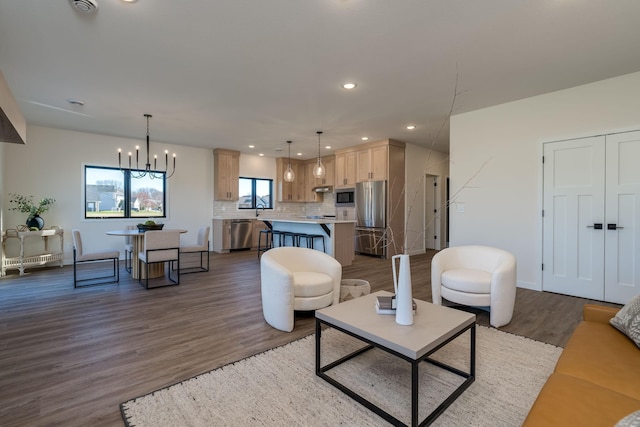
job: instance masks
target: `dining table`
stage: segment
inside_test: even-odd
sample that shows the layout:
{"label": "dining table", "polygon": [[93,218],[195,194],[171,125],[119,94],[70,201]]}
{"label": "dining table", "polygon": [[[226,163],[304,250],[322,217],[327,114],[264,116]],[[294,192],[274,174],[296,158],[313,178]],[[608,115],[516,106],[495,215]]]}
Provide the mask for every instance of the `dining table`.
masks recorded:
{"label": "dining table", "polygon": [[[114,230],[105,232],[106,235],[112,236],[131,237],[133,246],[131,269],[132,278],[137,279],[146,279],[145,269],[139,269],[138,254],[144,250],[144,236],[145,232],[134,229],[127,229],[125,230]],[[149,278],[155,278],[163,276],[165,274],[164,267],[164,263],[149,264]],[[187,233],[187,229],[171,229],[162,231],[178,231],[181,233]]]}

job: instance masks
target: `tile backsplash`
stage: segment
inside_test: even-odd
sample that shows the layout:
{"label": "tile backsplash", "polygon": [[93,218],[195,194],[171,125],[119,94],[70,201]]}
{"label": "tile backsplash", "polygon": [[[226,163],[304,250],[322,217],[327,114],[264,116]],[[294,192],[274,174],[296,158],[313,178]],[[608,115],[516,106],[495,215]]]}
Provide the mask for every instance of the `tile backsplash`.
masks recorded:
{"label": "tile backsplash", "polygon": [[[275,202],[274,209],[264,211],[264,215],[293,216],[324,215],[335,215],[336,211],[334,193],[324,193],[324,199],[322,203],[281,203]],[[255,209],[237,209],[238,202],[214,201],[214,217],[235,218],[251,218],[255,217]],[[259,214],[263,215],[261,208]]]}

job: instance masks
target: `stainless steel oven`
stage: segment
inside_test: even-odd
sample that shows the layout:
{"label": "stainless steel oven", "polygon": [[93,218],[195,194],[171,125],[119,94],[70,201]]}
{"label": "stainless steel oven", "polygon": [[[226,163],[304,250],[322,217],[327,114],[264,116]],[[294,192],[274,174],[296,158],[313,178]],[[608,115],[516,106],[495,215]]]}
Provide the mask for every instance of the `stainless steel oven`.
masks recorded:
{"label": "stainless steel oven", "polygon": [[335,207],[355,207],[355,188],[345,188],[341,189],[335,189]]}

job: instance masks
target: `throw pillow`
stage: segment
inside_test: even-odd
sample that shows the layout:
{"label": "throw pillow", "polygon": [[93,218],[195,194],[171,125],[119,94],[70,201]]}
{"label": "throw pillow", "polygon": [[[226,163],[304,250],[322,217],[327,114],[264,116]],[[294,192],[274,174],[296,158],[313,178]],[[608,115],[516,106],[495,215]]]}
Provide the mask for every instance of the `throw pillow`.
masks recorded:
{"label": "throw pillow", "polygon": [[610,324],[626,335],[640,348],[640,294],[632,299],[610,320]]}
{"label": "throw pillow", "polygon": [[616,427],[640,427],[640,411],[637,411],[627,416],[618,422],[615,426]]}

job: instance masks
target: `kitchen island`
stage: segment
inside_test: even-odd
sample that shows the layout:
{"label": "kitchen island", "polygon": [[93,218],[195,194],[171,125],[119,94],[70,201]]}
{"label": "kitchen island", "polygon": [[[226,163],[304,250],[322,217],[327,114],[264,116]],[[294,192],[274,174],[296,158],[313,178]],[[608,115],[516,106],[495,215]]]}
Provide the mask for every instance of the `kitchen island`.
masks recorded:
{"label": "kitchen island", "polygon": [[[332,256],[344,266],[348,266],[352,264],[355,254],[354,242],[355,232],[355,221],[351,220],[337,220],[333,218],[317,217],[265,217],[257,218],[274,230],[308,234],[318,234],[324,236],[325,252]],[[321,246],[316,243],[315,248],[321,250]]]}

